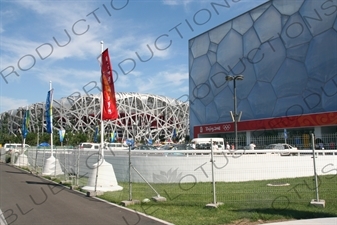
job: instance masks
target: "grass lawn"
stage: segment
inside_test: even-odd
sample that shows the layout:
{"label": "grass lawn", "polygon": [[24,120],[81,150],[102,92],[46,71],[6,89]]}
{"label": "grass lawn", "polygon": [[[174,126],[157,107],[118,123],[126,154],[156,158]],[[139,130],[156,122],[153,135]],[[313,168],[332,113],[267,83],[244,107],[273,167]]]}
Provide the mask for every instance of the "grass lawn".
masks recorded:
{"label": "grass lawn", "polygon": [[[168,200],[164,202],[156,202],[152,200],[147,203],[142,203],[138,205],[128,206],[128,208],[159,218],[177,225],[212,225],[235,224],[239,225],[257,224],[268,221],[273,221],[329,217],[337,217],[337,175],[328,175],[326,176],[320,176],[318,180],[319,190],[319,198],[325,200],[326,204],[325,208],[316,207],[310,204],[311,199],[316,199],[315,184],[313,177],[276,180],[229,183],[224,182],[216,183],[216,202],[221,202],[224,204],[216,208],[206,207],[206,204],[213,202],[213,189],[211,183],[179,184],[152,184],[155,189],[159,194]],[[156,196],[156,194],[146,183],[132,183],[132,200],[140,200]],[[119,204],[124,200],[129,200],[129,183],[118,183],[125,188],[121,191],[113,192],[107,192],[103,195],[99,197],[108,201]]]}

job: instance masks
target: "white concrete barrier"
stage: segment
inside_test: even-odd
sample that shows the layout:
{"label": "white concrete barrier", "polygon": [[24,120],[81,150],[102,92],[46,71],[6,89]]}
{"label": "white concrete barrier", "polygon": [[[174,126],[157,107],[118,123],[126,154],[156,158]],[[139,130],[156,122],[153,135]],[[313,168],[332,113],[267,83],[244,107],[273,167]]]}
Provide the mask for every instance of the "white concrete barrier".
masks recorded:
{"label": "white concrete barrier", "polygon": [[[239,150],[234,152],[228,151],[218,151],[214,156],[215,162],[214,166],[215,180],[221,182],[233,182],[257,180],[264,180],[313,176],[314,174],[312,152],[311,150],[304,150],[294,151],[292,156],[281,156],[280,153],[284,153],[284,150]],[[210,151],[193,151],[189,150],[183,151],[148,151],[132,150],[131,159],[132,164],[147,181],[151,183],[175,183],[198,182],[210,182],[212,176],[211,171],[212,165],[210,161]],[[88,176],[93,168],[92,165],[97,162],[99,153],[95,151],[76,150],[61,152],[55,156],[60,158],[61,166],[66,168],[71,173],[77,173],[82,176]],[[105,151],[105,160],[113,165],[114,171],[118,182],[128,182],[129,155],[127,150],[113,152]],[[316,166],[318,175],[336,174],[337,170],[337,150],[316,150]],[[132,182],[144,182],[144,180],[132,169]],[[29,158],[32,160],[36,153],[32,151]],[[67,158],[66,165],[62,164],[62,158]],[[42,153],[38,152],[38,158],[42,158]],[[44,157],[48,157],[48,153],[44,152]],[[29,163],[34,166],[34,161]]]}

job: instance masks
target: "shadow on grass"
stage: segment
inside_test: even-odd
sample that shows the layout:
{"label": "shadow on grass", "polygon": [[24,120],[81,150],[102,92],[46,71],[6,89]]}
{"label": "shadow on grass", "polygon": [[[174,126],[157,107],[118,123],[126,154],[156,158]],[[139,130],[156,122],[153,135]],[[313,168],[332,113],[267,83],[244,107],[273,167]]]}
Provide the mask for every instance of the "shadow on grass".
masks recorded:
{"label": "shadow on grass", "polygon": [[292,218],[297,220],[302,219],[326,218],[329,217],[337,217],[337,213],[317,212],[300,210],[288,209],[281,209],[261,208],[257,208],[255,209],[232,210],[230,211],[237,212],[256,213],[260,215],[262,218],[264,215],[277,216],[278,216],[286,218]]}

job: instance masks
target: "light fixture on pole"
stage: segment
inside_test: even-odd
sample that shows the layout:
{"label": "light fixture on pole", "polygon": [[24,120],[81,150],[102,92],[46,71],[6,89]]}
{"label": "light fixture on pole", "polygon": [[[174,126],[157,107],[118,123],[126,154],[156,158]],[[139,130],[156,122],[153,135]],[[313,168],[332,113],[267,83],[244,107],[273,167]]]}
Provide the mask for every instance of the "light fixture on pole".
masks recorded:
{"label": "light fixture on pole", "polygon": [[230,111],[234,123],[235,137],[235,150],[237,150],[238,143],[237,134],[237,122],[241,120],[240,119],[242,114],[242,112],[241,111],[239,115],[237,112],[237,104],[236,87],[236,80],[243,80],[244,78],[244,76],[243,75],[229,76],[230,75],[226,76],[226,81],[233,81],[234,100],[234,114]]}

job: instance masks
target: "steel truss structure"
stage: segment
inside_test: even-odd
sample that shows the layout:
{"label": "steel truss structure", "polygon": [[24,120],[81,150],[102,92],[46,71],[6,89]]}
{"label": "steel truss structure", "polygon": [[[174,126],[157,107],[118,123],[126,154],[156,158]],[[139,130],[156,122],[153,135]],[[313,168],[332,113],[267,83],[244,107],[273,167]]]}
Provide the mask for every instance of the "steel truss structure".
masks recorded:
{"label": "steel truss structure", "polygon": [[[105,133],[105,139],[109,139],[111,133],[116,134],[117,138],[121,140],[134,137],[136,141],[147,140],[159,140],[159,137],[171,140],[174,134],[177,138],[182,139],[189,134],[189,107],[188,103],[162,96],[157,95],[134,93],[116,93],[116,97],[119,116],[118,120],[110,121],[104,121]],[[96,129],[100,124],[100,117],[101,113],[100,104],[100,95],[93,95],[91,96],[86,96],[62,98],[61,100],[53,100],[53,128],[55,132],[61,129],[73,132],[83,132],[92,136]],[[29,110],[30,114],[30,121],[28,131],[36,133],[45,131],[45,103],[36,103],[25,107],[20,107],[0,114],[0,124],[8,126],[9,132],[13,134],[20,133],[25,110]]]}

